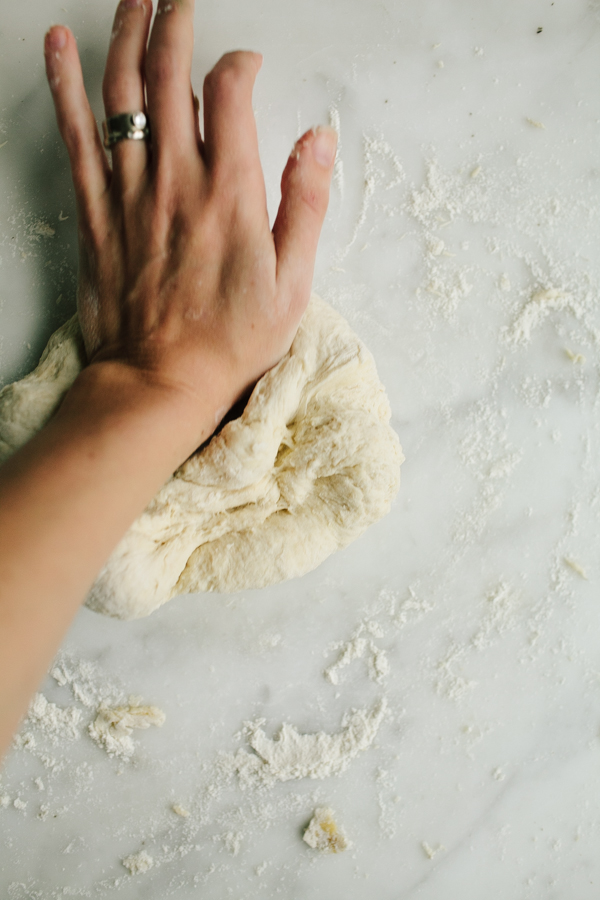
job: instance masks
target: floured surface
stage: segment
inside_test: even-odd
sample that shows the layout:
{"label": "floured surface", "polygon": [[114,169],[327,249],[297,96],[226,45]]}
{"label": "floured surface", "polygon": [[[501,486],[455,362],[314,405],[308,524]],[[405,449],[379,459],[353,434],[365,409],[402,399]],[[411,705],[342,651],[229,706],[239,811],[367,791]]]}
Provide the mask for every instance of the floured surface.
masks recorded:
{"label": "floured surface", "polygon": [[[551,3],[341,3],[278,10],[259,0],[251,18],[236,4],[197,11],[203,41],[195,72],[219,53],[212,25],[225,46],[257,46],[266,52],[254,99],[266,170],[277,173],[297,133],[318,118],[340,128],[342,149],[320,250],[315,289],[344,316],[373,352],[406,454],[402,490],[390,515],[309,575],[263,591],[177,600],[142,621],[122,623],[83,610],[66,642],[71,654],[38,689],[48,702],[78,720],[56,745],[37,720],[27,725],[0,778],[0,892],[11,900],[57,900],[70,896],[123,900],[316,898],[437,900],[441,897],[597,900],[600,694],[598,676],[599,391],[600,277],[598,249],[600,190],[596,153],[600,107],[597,79],[599,10],[587,0]],[[49,195],[47,211],[18,197],[6,210],[2,249],[2,365],[13,374],[13,357],[39,356],[35,329],[50,324],[50,305],[64,318],[71,288],[57,264],[74,245],[65,176],[62,191]],[[371,743],[352,757],[343,771],[323,778],[242,779],[229,763],[234,757],[265,773],[245,723],[264,732],[265,752],[274,752],[284,724],[300,736],[339,736],[352,709],[370,715],[383,698],[388,706]],[[131,694],[165,712],[164,726],[131,731],[135,753],[126,759],[111,756],[86,731],[103,700],[110,709],[126,705]],[[23,88],[0,157],[18,141],[7,183],[12,186],[20,152],[33,164],[52,153],[52,142],[24,138],[37,110]],[[329,808],[353,844],[343,853],[327,854],[308,847],[302,838],[317,809]],[[26,305],[41,271],[55,288],[33,313]],[[83,2],[73,14],[93,24],[112,10]],[[30,34],[15,28],[5,52],[27,54]],[[37,77],[33,56],[21,71],[32,91]],[[271,212],[278,195],[275,173],[267,188]],[[54,237],[37,231],[39,219],[56,229]],[[22,291],[11,288],[8,276],[23,279]],[[122,863],[139,859],[136,875]],[[95,33],[86,39],[101,53]]]}

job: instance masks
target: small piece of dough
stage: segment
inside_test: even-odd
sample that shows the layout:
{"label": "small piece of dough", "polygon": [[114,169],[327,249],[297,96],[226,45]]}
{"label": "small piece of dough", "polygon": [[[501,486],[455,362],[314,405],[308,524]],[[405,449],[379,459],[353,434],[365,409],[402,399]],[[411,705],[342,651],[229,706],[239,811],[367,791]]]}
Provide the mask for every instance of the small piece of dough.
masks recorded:
{"label": "small piece of dough", "polygon": [[328,853],[340,853],[350,845],[342,829],[340,829],[335,821],[333,809],[327,807],[315,808],[313,817],[303,835],[303,839],[311,848]]}
{"label": "small piece of dough", "polygon": [[[388,512],[399,485],[399,471],[403,456],[397,436],[389,425],[391,410],[370,353],[339,314],[313,294],[289,353],[259,380],[241,416],[227,424],[176,471],[128,531],[97,578],[85,602],[91,609],[123,619],[143,617],[177,594],[211,591],[228,592],[264,587],[311,571],[332,553],[348,544]],[[22,445],[49,420],[84,364],[84,348],[76,316],[52,336],[35,372],[0,391],[0,462]]]}

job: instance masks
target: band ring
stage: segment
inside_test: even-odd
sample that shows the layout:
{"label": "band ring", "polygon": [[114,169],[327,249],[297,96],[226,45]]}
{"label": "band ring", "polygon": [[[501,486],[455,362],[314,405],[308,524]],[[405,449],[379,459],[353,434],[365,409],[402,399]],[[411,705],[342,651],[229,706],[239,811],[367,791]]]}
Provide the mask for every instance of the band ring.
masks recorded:
{"label": "band ring", "polygon": [[134,112],[118,114],[107,118],[102,124],[104,137],[104,147],[110,148],[122,140],[150,140],[150,130],[148,120],[146,114],[142,111],[134,111]]}

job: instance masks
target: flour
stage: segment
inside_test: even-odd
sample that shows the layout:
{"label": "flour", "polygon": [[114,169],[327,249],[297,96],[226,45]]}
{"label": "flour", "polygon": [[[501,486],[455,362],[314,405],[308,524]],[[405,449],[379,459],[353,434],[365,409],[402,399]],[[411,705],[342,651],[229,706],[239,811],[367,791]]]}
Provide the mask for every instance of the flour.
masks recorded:
{"label": "flour", "polygon": [[[337,661],[328,667],[324,672],[325,677],[333,684],[337,685],[340,680],[339,673],[353,661],[368,655],[368,663],[369,677],[377,683],[382,684],[389,673],[390,667],[385,650],[378,647],[370,635],[381,638],[383,634],[377,623],[364,621],[359,624],[353,638],[349,642],[335,644],[331,649],[342,649]],[[366,634],[370,636],[362,636]]]}
{"label": "flour", "polygon": [[568,309],[578,317],[582,316],[582,308],[575,303],[571,295],[558,289],[547,289],[535,292],[515,321],[511,329],[506,332],[506,340],[516,344],[527,344],[531,339],[533,330],[539,327],[552,311],[560,311]]}
{"label": "flour", "polygon": [[329,109],[329,124],[336,131],[338,138],[337,151],[334,165],[333,180],[342,200],[344,196],[344,168],[341,153],[342,149],[341,132],[341,124],[339,110],[332,104]]}
{"label": "flour", "polygon": [[222,834],[214,835],[212,840],[215,842],[222,842],[226,851],[232,856],[236,857],[239,853],[242,845],[243,835],[241,832],[228,831]]}
{"label": "flour", "polygon": [[350,238],[348,242],[340,253],[336,256],[335,261],[338,265],[348,254],[355,243],[366,221],[368,212],[377,187],[383,184],[385,191],[390,191],[403,183],[406,177],[401,161],[390,145],[380,136],[375,137],[367,134],[363,134],[364,172],[364,178],[361,208]]}
{"label": "flour", "polygon": [[471,644],[476,650],[481,651],[487,649],[502,635],[516,627],[519,622],[518,612],[521,601],[520,594],[509,583],[501,582],[487,593],[485,604],[485,612],[482,623],[471,640]]}
{"label": "flour", "polygon": [[76,707],[59,708],[56,704],[49,702],[43,694],[36,693],[31,703],[25,721],[24,726],[38,726],[43,735],[50,739],[51,743],[55,745],[74,740],[80,736],[80,726],[82,715],[81,710]]}
{"label": "flour", "polygon": [[343,718],[341,731],[331,734],[324,732],[302,734],[292,725],[284,724],[273,739],[268,738],[263,729],[264,719],[246,723],[243,730],[249,745],[255,752],[254,756],[241,749],[235,754],[223,755],[223,766],[238,775],[242,788],[253,786],[271,786],[275,783],[305,778],[322,779],[341,774],[347,769],[353,759],[372,744],[387,710],[387,702],[384,697],[372,709],[352,710]]}
{"label": "flour", "polygon": [[131,875],[144,874],[150,870],[154,865],[154,860],[144,849],[135,854],[131,855],[123,859],[122,862],[123,866],[129,870]]}

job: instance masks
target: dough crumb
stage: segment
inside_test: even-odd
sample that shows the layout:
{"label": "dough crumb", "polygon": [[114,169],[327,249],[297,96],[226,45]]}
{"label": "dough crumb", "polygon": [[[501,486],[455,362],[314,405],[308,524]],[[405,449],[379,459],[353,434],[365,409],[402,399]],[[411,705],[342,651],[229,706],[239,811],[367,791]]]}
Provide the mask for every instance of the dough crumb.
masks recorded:
{"label": "dough crumb", "polygon": [[540,129],[545,130],[545,125],[539,121],[528,117],[527,120],[526,118],[527,123],[536,128]]}
{"label": "dough crumb", "polygon": [[436,854],[445,848],[442,844],[438,844],[435,848],[429,845],[426,841],[422,841],[421,846],[425,854],[430,860],[434,858]]}
{"label": "dough crumb", "polygon": [[190,816],[190,812],[185,808],[178,804],[172,804],[172,811],[181,817],[186,818]]}
{"label": "dough crumb", "polygon": [[336,853],[344,851],[350,844],[344,832],[336,823],[333,810],[327,806],[315,809],[314,815],[304,833],[303,840],[312,848],[327,853]]}
{"label": "dough crumb", "polygon": [[30,230],[32,234],[34,234],[46,237],[50,237],[54,235],[56,231],[50,225],[46,223],[41,220],[37,220],[32,226]]}
{"label": "dough crumb", "polygon": [[586,362],[586,357],[582,354],[573,352],[569,348],[565,348],[565,353],[568,358],[573,362],[577,364],[582,364]]}
{"label": "dough crumb", "polygon": [[116,707],[110,707],[103,703],[99,706],[95,720],[89,726],[89,733],[93,740],[105,749],[110,756],[115,756],[126,758],[130,757],[134,751],[134,744],[131,736],[133,729],[146,729],[151,726],[161,727],[165,720],[165,713],[156,706],[142,706],[140,698],[130,697],[127,705]]}
{"label": "dough crumb", "polygon": [[146,851],[142,850],[135,854],[129,856],[123,859],[122,863],[125,868],[129,869],[131,875],[143,874],[150,870],[154,865],[154,860]]}
{"label": "dough crumb", "polygon": [[439,256],[443,254],[445,249],[445,244],[443,240],[433,239],[428,245],[428,252],[433,256]]}
{"label": "dough crumb", "polygon": [[582,578],[588,581],[586,573],[582,566],[574,560],[570,558],[565,557],[564,560],[565,564],[570,568]]}

